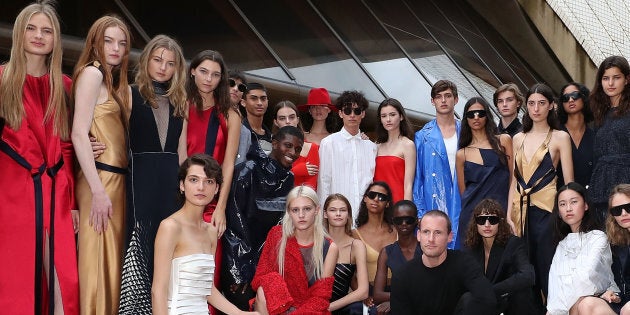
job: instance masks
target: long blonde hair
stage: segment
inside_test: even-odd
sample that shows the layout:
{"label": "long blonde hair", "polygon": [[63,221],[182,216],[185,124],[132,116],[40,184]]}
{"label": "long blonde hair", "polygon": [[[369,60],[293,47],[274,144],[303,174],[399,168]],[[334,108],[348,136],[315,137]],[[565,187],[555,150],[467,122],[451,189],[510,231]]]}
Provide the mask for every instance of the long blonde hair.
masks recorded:
{"label": "long blonde hair", "polygon": [[[113,27],[117,27],[121,29],[125,35],[127,43],[120,64],[111,68],[111,72],[101,68],[103,75],[103,82],[109,94],[111,94],[124,111],[129,110],[129,91],[127,74],[131,44],[131,39],[129,30],[125,23],[118,17],[106,15],[96,20],[90,28],[85,40],[85,46],[78,60],[74,70],[73,79],[75,82],[80,73],[90,62],[97,61],[103,66],[107,65],[104,50],[104,36],[106,29]],[[73,96],[76,92],[76,85],[73,85]]]}
{"label": "long blonde hair", "polygon": [[[611,244],[621,246],[625,246],[630,245],[630,230],[623,228],[617,223],[615,218],[609,213],[606,220],[606,232],[609,240]],[[608,206],[610,210],[612,199],[615,195],[620,194],[625,196],[630,197],[630,184],[619,184],[612,189],[609,199]]]}
{"label": "long blonde hair", "polygon": [[135,82],[138,86],[139,91],[143,98],[147,100],[152,106],[156,106],[156,97],[150,74],[149,76],[148,65],[152,56],[153,52],[160,48],[168,50],[174,53],[175,57],[175,71],[172,78],[169,81],[169,87],[166,94],[171,104],[174,108],[174,116],[181,117],[186,117],[186,93],[185,89],[186,71],[186,64],[181,46],[172,38],[161,34],[156,36],[148,42],[141,54],[136,69]]}
{"label": "long blonde hair", "polygon": [[328,236],[323,226],[322,222],[323,216],[318,197],[316,192],[312,188],[302,185],[293,188],[287,195],[286,208],[285,214],[282,220],[282,237],[278,247],[278,261],[279,273],[284,276],[284,264],[287,240],[295,234],[295,228],[289,214],[290,205],[296,198],[303,197],[310,199],[315,207],[316,215],[313,225],[314,229],[314,240],[311,260],[315,268],[314,273],[315,279],[321,279],[323,272],[324,258],[323,251],[325,240]]}
{"label": "long blonde hair", "polygon": [[50,94],[44,118],[44,124],[48,123],[53,119],[53,131],[63,139],[69,138],[69,117],[66,98],[67,94],[64,88],[62,69],[62,47],[59,22],[56,11],[49,1],[44,1],[29,5],[20,12],[15,21],[12,34],[12,47],[9,61],[5,64],[0,83],[0,117],[4,117],[8,125],[13,129],[19,129],[25,113],[23,102],[23,87],[27,73],[27,61],[24,46],[24,37],[28,23],[33,16],[40,13],[46,15],[53,26],[53,49],[46,61],[47,70],[49,74]]}

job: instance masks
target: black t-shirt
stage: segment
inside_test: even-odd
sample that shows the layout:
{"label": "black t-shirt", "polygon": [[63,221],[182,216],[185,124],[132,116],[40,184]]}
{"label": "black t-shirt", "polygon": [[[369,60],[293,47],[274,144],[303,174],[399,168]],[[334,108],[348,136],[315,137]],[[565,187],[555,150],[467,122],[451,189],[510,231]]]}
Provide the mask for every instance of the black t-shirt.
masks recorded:
{"label": "black t-shirt", "polygon": [[467,292],[471,292],[471,299],[463,308],[463,314],[492,314],[496,308],[496,298],[490,283],[483,274],[480,265],[470,256],[463,252],[448,250],[446,260],[440,265],[431,269],[424,265],[421,257],[415,258],[407,263],[399,272],[393,275],[392,282],[390,300],[392,314],[401,315],[410,314],[419,315],[423,314],[432,315],[450,315],[454,313],[463,294]]}

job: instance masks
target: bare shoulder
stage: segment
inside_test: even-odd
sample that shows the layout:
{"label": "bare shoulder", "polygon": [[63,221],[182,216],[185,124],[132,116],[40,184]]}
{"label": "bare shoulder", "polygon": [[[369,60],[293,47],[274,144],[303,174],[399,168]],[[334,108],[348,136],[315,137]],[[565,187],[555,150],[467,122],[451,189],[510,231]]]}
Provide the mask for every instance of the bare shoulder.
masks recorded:
{"label": "bare shoulder", "polygon": [[569,141],[570,139],[570,135],[566,132],[562,130],[553,130],[552,135],[552,137],[563,141]]}
{"label": "bare shoulder", "polygon": [[161,221],[159,228],[159,231],[163,232],[162,233],[162,234],[175,235],[180,233],[182,229],[182,225],[181,224],[174,216],[175,215],[172,215],[167,218]]}
{"label": "bare shoulder", "polygon": [[76,80],[79,81],[83,80],[94,81],[92,80],[102,81],[103,79],[103,75],[101,71],[99,69],[92,65],[88,66],[87,66],[79,72],[78,76]]}
{"label": "bare shoulder", "polygon": [[503,146],[507,146],[512,144],[512,138],[507,134],[502,134],[498,135],[500,142]]}
{"label": "bare shoulder", "polygon": [[364,243],[359,239],[357,239],[352,242],[352,252],[357,256],[361,255],[364,256],[366,255],[366,247]]}

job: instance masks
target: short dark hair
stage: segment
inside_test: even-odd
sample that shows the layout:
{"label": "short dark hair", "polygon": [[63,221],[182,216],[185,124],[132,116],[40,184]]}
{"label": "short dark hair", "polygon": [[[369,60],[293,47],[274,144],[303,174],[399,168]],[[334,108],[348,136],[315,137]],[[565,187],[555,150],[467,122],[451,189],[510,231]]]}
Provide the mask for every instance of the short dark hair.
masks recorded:
{"label": "short dark hair", "polygon": [[261,90],[267,93],[267,89],[266,88],[263,84],[256,82],[248,82],[250,83],[246,83],[246,85],[247,89],[245,93],[243,93],[243,98],[247,95],[248,95],[251,90]]}
{"label": "short dark hair", "polygon": [[439,80],[432,86],[431,91],[431,99],[435,98],[437,94],[447,90],[451,89],[452,92],[454,97],[458,97],[457,87],[455,83],[449,80]]}
{"label": "short dark hair", "polygon": [[354,90],[350,91],[345,91],[336,99],[335,106],[340,111],[345,103],[356,103],[361,109],[366,110],[369,104],[367,100],[361,92]]}
{"label": "short dark hair", "polygon": [[393,212],[397,209],[403,207],[407,207],[411,209],[415,214],[416,218],[418,215],[418,211],[417,207],[413,201],[402,199],[404,200],[400,200],[393,205],[392,210],[392,215],[393,217]]}
{"label": "short dark hair", "polygon": [[[198,153],[200,154],[195,154],[189,157],[183,162],[179,168],[178,175],[178,181],[184,181],[188,173],[189,168],[193,165],[198,165],[203,167],[205,175],[209,178],[215,180],[216,184],[220,187],[223,182],[222,169],[218,162],[211,156],[203,153]],[[182,194],[177,195],[182,199],[184,198]],[[183,202],[184,200],[179,200]]]}
{"label": "short dark hair", "polygon": [[419,223],[419,228],[421,227],[421,223],[424,218],[428,216],[436,217],[440,217],[444,218],[447,222],[447,233],[450,233],[452,230],[452,224],[450,220],[450,219],[446,213],[440,210],[431,210],[424,214]]}
{"label": "short dark hair", "polygon": [[233,69],[235,70],[229,70],[228,73],[228,78],[236,79],[240,80],[243,84],[247,85],[247,80],[244,74],[244,73],[237,69]]}
{"label": "short dark hair", "polygon": [[272,139],[275,140],[279,141],[284,139],[287,135],[291,135],[296,137],[302,141],[304,141],[304,135],[302,131],[298,128],[293,126],[285,126],[283,127],[278,129],[278,131],[274,134]]}

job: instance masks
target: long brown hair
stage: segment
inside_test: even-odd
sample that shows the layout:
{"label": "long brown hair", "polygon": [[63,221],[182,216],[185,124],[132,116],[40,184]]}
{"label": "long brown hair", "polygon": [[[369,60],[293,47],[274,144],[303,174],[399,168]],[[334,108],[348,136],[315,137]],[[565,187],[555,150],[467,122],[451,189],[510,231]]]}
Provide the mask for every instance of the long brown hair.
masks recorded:
{"label": "long brown hair", "polygon": [[[352,236],[352,223],[353,219],[352,214],[352,208],[348,200],[344,195],[337,193],[333,193],[328,196],[325,201],[322,211],[326,212],[328,208],[333,201],[338,200],[344,203],[347,209],[348,214],[348,218],[346,222],[344,231],[348,236]],[[323,225],[327,232],[329,227],[329,221],[325,216],[323,219]]]}
{"label": "long brown hair", "polygon": [[143,98],[147,100],[152,106],[155,106],[156,97],[150,74],[149,76],[148,65],[152,56],[153,52],[160,48],[173,52],[175,56],[175,70],[172,77],[169,81],[169,86],[166,95],[174,109],[174,116],[181,117],[186,117],[186,93],[185,89],[186,73],[186,64],[181,46],[172,38],[165,35],[157,35],[146,45],[140,56],[136,69],[135,83],[138,85],[138,89]]}
{"label": "long brown hair", "polygon": [[465,246],[473,249],[478,248],[483,245],[482,237],[478,232],[475,218],[480,215],[495,215],[499,217],[498,230],[494,242],[499,245],[504,246],[506,245],[508,240],[511,235],[510,228],[505,219],[506,217],[500,204],[500,203],[492,199],[484,199],[476,205],[474,209],[470,220],[468,224],[465,241],[464,242]]}
{"label": "long brown hair", "polygon": [[[115,16],[107,15],[95,21],[89,30],[85,42],[85,46],[76,64],[72,80],[76,80],[86,65],[94,61],[98,61],[103,67],[107,66],[104,49],[104,34],[106,30],[111,27],[117,27],[121,29],[125,35],[127,43],[122,56],[122,60],[120,64],[112,67],[110,71],[101,69],[103,74],[103,82],[109,94],[111,94],[124,111],[128,111],[129,107],[129,91],[127,73],[131,43],[131,37],[127,26],[121,19]],[[76,85],[74,85],[72,96],[76,93]]]}
{"label": "long brown hair", "polygon": [[619,56],[610,56],[601,63],[598,69],[596,76],[595,84],[591,92],[590,99],[590,103],[594,116],[596,126],[601,126],[610,107],[610,99],[606,94],[602,85],[602,78],[606,70],[615,67],[617,67],[628,81],[624,87],[619,104],[615,113],[615,117],[619,117],[625,115],[630,109],[630,66],[626,58]]}
{"label": "long brown hair", "polygon": [[[621,246],[626,246],[630,245],[630,231],[627,229],[621,227],[616,221],[614,217],[609,213],[606,220],[606,232],[609,240],[611,244]],[[619,184],[613,188],[610,195],[608,205],[610,209],[611,205],[612,199],[616,194],[622,194],[630,198],[630,184]]]}
{"label": "long brown hair", "polygon": [[4,117],[9,127],[16,130],[20,128],[25,113],[22,96],[24,83],[26,78],[26,66],[27,62],[24,47],[24,37],[28,23],[33,16],[40,13],[47,16],[53,27],[53,48],[47,59],[46,64],[48,69],[50,88],[50,94],[44,118],[44,124],[49,123],[52,119],[54,132],[63,139],[69,139],[69,117],[65,91],[63,81],[62,66],[62,48],[59,21],[56,12],[50,1],[43,1],[29,5],[22,10],[16,18],[13,29],[11,53],[9,61],[5,64],[0,81],[0,117]]}

